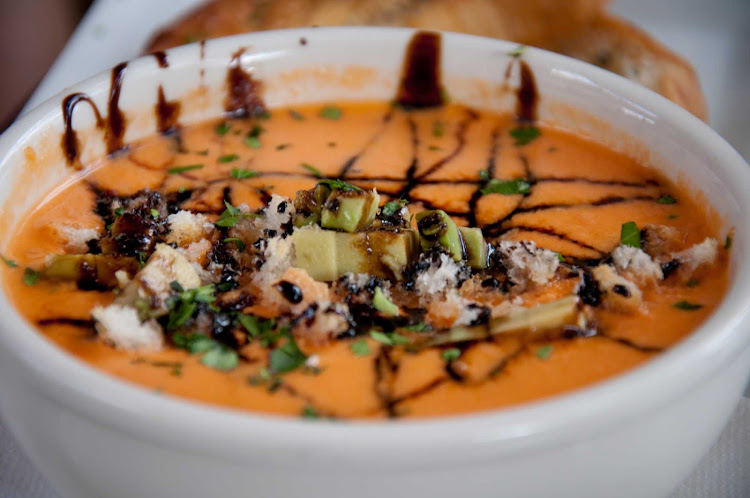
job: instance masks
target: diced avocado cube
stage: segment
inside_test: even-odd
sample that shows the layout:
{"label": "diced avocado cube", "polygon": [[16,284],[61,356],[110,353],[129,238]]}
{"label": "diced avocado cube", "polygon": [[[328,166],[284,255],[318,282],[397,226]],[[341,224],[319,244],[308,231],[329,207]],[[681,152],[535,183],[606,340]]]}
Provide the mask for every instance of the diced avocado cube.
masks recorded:
{"label": "diced avocado cube", "polygon": [[350,233],[367,228],[371,225],[376,215],[380,198],[376,191],[350,191],[334,190],[331,194],[323,207],[321,215],[321,227],[342,230]]}
{"label": "diced avocado cube", "polygon": [[456,261],[464,260],[464,249],[462,240],[455,223],[445,211],[439,210],[421,211],[416,214],[417,224],[419,230],[421,246],[424,251],[428,251],[436,245],[440,246],[447,251],[450,256]]}
{"label": "diced avocado cube", "polygon": [[404,268],[419,258],[420,247],[419,242],[419,236],[416,230],[409,229],[397,232],[385,231],[372,232],[370,235],[371,244],[376,246],[378,250],[378,260],[381,264],[382,274],[377,276],[385,276],[390,277],[387,270],[398,280],[401,280]]}
{"label": "diced avocado cube", "polygon": [[462,237],[467,255],[467,263],[471,268],[482,269],[488,267],[488,245],[484,237],[480,228],[472,227],[457,227]]}
{"label": "diced avocado cube", "polygon": [[337,279],[339,275],[337,260],[337,232],[324,230],[315,225],[295,230],[292,236],[296,258],[296,266],[305,269],[312,278],[321,281],[332,281]]}
{"label": "diced avocado cube", "polygon": [[137,259],[130,257],[120,257],[98,254],[52,255],[41,273],[42,278],[54,281],[76,281],[82,288],[95,287],[111,288],[116,286],[118,282],[115,273],[120,270],[124,271],[130,276],[134,275],[140,267]]}

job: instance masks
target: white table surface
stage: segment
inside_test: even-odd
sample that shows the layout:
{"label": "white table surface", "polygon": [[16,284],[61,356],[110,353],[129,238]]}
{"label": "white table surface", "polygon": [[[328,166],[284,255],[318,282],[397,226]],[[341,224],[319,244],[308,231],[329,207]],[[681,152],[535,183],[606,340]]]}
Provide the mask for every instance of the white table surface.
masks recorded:
{"label": "white table surface", "polygon": [[[750,0],[616,0],[611,9],[639,25],[692,62],[698,71],[708,102],[712,126],[746,158],[750,159]],[[138,55],[156,28],[203,0],[96,0],[62,52],[27,104],[27,110],[76,82]],[[672,498],[703,497],[750,497],[750,399],[743,398],[732,419],[719,440],[697,468],[675,492]],[[0,424],[0,498],[54,498],[58,496],[21,452],[6,429]]]}

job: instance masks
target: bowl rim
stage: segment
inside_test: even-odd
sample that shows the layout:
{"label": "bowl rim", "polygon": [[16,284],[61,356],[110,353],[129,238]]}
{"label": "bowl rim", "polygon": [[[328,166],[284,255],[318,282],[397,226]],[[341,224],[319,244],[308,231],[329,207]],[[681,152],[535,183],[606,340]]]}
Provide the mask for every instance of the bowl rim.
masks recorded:
{"label": "bowl rim", "polygon": [[[486,455],[528,452],[541,446],[559,446],[585,434],[590,438],[626,419],[672,402],[736,359],[748,346],[750,335],[741,333],[750,322],[750,303],[740,298],[750,294],[750,265],[747,259],[737,258],[737,270],[721,306],[695,331],[662,354],[633,369],[603,381],[573,391],[521,405],[463,415],[406,421],[358,421],[336,422],[304,420],[221,407],[170,396],[162,396],[98,370],[57,347],[16,314],[1,289],[0,316],[7,317],[0,326],[0,345],[23,365],[34,384],[48,396],[93,421],[105,423],[136,438],[186,450],[222,456],[247,457],[264,453],[300,459],[312,467],[343,458],[376,467],[397,463],[412,467],[460,462],[464,464],[485,460]],[[705,123],[660,95],[612,73],[572,58],[530,47],[523,56],[534,65],[562,67],[610,91],[613,99],[626,99],[706,148],[716,159],[714,163],[734,185],[750,185],[750,168],[736,151]],[[418,30],[405,28],[359,27],[335,27],[279,30],[238,35],[206,41],[206,46],[235,48],[259,42],[278,43],[303,37],[331,41],[358,38],[375,44],[384,38],[405,37]],[[68,93],[67,88],[19,118],[0,138],[0,151],[10,151],[33,135],[41,123],[60,115],[59,101]],[[443,47],[460,51],[479,46],[488,46],[508,53],[517,43],[463,34],[443,32]],[[195,44],[167,50],[171,63],[188,64],[196,56]],[[110,71],[104,71],[73,87],[85,90],[109,85]],[[743,212],[749,212],[750,196],[737,188],[733,193]],[[9,168],[0,168],[0,182]],[[139,71],[143,66],[135,65],[128,71]]]}

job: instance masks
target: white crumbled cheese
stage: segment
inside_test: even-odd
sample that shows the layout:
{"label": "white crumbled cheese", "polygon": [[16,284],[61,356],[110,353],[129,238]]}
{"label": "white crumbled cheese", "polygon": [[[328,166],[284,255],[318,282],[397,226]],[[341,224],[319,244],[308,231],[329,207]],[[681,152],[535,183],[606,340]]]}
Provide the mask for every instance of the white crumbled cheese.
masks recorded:
{"label": "white crumbled cheese", "polygon": [[704,241],[689,248],[683,251],[673,254],[673,258],[679,261],[683,270],[688,273],[692,273],[700,266],[713,263],[716,260],[718,252],[718,241],[713,238],[706,238]]}
{"label": "white crumbled cheese", "polygon": [[200,239],[199,241],[190,243],[188,246],[183,249],[178,249],[178,251],[184,255],[191,263],[201,263],[205,261],[209,252],[213,247],[211,242],[207,239]]}
{"label": "white crumbled cheese", "polygon": [[559,265],[559,258],[557,253],[546,249],[538,248],[533,241],[514,242],[510,241],[501,241],[497,247],[502,256],[502,260],[508,271],[508,276],[513,283],[524,289],[532,282],[537,285],[545,285],[554,277]]}
{"label": "white crumbled cheese", "polygon": [[[642,302],[642,293],[639,287],[633,282],[618,274],[613,266],[604,264],[598,266],[591,271],[597,282],[600,289],[605,292],[605,300],[616,305],[621,305],[626,302],[633,305]],[[615,291],[616,286],[621,286],[621,289],[625,289],[625,296]]]}
{"label": "white crumbled cheese", "polygon": [[271,283],[278,280],[294,263],[294,247],[291,237],[285,237],[277,236],[265,240],[262,249],[263,256],[265,261],[260,268],[254,275],[254,280],[258,286],[262,289],[266,287]]}
{"label": "white crumbled cheese", "polygon": [[660,265],[652,259],[649,255],[639,248],[623,245],[619,245],[612,253],[612,257],[615,267],[619,273],[628,276],[633,280],[645,282],[663,280],[663,273]]}
{"label": "white crumbled cheese", "polygon": [[[295,210],[291,199],[273,193],[271,199],[268,205],[264,210],[261,217],[256,219],[256,226],[262,230],[267,230],[280,232],[283,225],[287,224],[291,220]],[[279,208],[283,203],[284,207],[280,213]]]}
{"label": "white crumbled cheese", "polygon": [[113,304],[106,307],[97,306],[92,311],[92,315],[95,321],[95,325],[99,334],[104,340],[113,344],[116,348],[131,351],[160,351],[164,344],[163,332],[160,325],[153,319],[142,323],[135,308],[117,304]]}
{"label": "white crumbled cheese", "polygon": [[203,238],[207,234],[214,230],[214,225],[202,214],[195,214],[189,211],[182,210],[168,216],[167,220],[170,230],[166,237],[166,243],[175,243],[181,246],[189,244]]}
{"label": "white crumbled cheese", "polygon": [[414,288],[423,298],[428,298],[436,294],[440,294],[449,289],[456,287],[462,269],[451,257],[446,254],[440,254],[438,263],[432,263],[429,268],[422,272],[416,277]]}
{"label": "white crumbled cheese", "polygon": [[441,300],[433,300],[428,306],[428,314],[432,323],[441,328],[445,328],[455,326],[468,325],[478,319],[482,312],[482,308],[478,306],[471,306],[478,304],[473,301],[460,296],[455,290],[448,292]]}
{"label": "white crumbled cheese", "polygon": [[163,305],[172,292],[171,283],[177,281],[185,290],[196,288],[201,285],[201,279],[187,258],[171,247],[165,244],[157,244],[155,251],[144,266],[135,276],[129,285],[118,298],[116,302],[125,303],[131,302],[138,297],[143,298],[155,297],[160,300]]}
{"label": "white crumbled cheese", "polygon": [[71,252],[80,253],[88,252],[88,247],[87,242],[93,239],[98,239],[100,235],[99,231],[94,228],[83,228],[65,224],[56,226],[57,233],[65,240],[65,248]]}

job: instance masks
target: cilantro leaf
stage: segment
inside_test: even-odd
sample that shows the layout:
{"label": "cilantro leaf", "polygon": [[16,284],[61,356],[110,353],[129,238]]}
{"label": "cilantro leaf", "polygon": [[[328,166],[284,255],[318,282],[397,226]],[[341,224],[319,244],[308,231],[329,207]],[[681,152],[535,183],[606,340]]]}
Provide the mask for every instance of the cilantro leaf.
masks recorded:
{"label": "cilantro leaf", "polygon": [[363,191],[359,186],[353,185],[342,180],[336,179],[324,179],[318,181],[318,185],[322,184],[327,186],[332,189],[336,189],[344,191]]}
{"label": "cilantro leaf", "polygon": [[363,339],[359,339],[350,345],[350,349],[354,355],[359,357],[369,355],[370,351],[367,341]]}
{"label": "cilantro leaf", "polygon": [[23,282],[28,286],[32,286],[38,283],[39,279],[40,279],[41,275],[40,273],[30,268],[25,268],[23,276]]}
{"label": "cilantro leaf", "polygon": [[284,373],[292,371],[303,365],[307,357],[299,348],[290,333],[286,343],[270,352],[269,359],[269,370],[274,373]]}
{"label": "cilantro leaf", "polygon": [[236,154],[227,154],[229,155],[224,155],[219,157],[218,160],[219,163],[226,163],[235,161],[239,159],[239,156]]}
{"label": "cilantro leaf", "polygon": [[228,371],[237,367],[239,362],[239,357],[237,352],[225,346],[219,345],[215,345],[213,348],[208,350],[200,359],[201,363],[211,368],[222,371]]}
{"label": "cilantro leaf", "polygon": [[441,356],[443,360],[449,363],[458,359],[461,354],[461,350],[457,348],[450,348],[442,351]]}
{"label": "cilantro leaf", "polygon": [[245,214],[241,212],[239,208],[233,206],[225,200],[224,202],[227,209],[221,214],[219,218],[214,224],[221,227],[232,227],[236,225],[241,219],[258,215],[249,214]]}
{"label": "cilantro leaf", "polygon": [[253,149],[257,149],[261,148],[262,144],[260,140],[257,136],[248,136],[243,139],[243,144]]}
{"label": "cilantro leaf", "polygon": [[668,205],[674,204],[676,203],[676,199],[669,195],[663,195],[658,198],[656,202],[659,204]]}
{"label": "cilantro leaf", "polygon": [[630,221],[622,224],[621,229],[621,233],[620,238],[622,246],[623,245],[641,249],[641,242],[640,231],[635,222]]}
{"label": "cilantro leaf", "polygon": [[553,345],[549,344],[547,344],[537,349],[536,354],[537,358],[544,360],[548,359],[551,355],[554,349]]}
{"label": "cilantro leaf", "polygon": [[701,304],[691,303],[685,300],[681,300],[673,304],[674,308],[688,311],[692,311],[697,310],[702,308],[704,306]]}
{"label": "cilantro leaf", "polygon": [[310,405],[306,405],[303,409],[300,415],[304,418],[312,419],[316,419],[320,418],[320,414],[315,410],[315,408]]}
{"label": "cilantro leaf", "polygon": [[226,243],[230,242],[234,242],[236,244],[237,248],[240,253],[244,252],[246,247],[246,243],[240,239],[236,237],[229,237],[222,240]]}
{"label": "cilantro leaf", "polygon": [[237,179],[246,179],[255,177],[259,175],[258,172],[246,169],[235,168],[231,170],[231,177]]}
{"label": "cilantro leaf", "polygon": [[493,179],[488,182],[485,187],[481,189],[481,193],[484,195],[495,193],[505,195],[526,194],[530,192],[531,185],[524,179],[518,177],[517,179],[504,181],[503,180]]}
{"label": "cilantro leaf", "polygon": [[301,163],[301,167],[302,167],[308,171],[316,178],[320,179],[324,178],[324,176],[322,172],[318,169],[312,165],[308,163]]}
{"label": "cilantro leaf", "polygon": [[398,200],[386,202],[381,209],[381,216],[388,218],[392,217],[407,205],[408,201],[404,199],[400,199]]}
{"label": "cilantro leaf", "polygon": [[221,122],[214,127],[214,129],[217,135],[222,136],[226,134],[231,128],[230,124],[226,122]]}
{"label": "cilantro leaf", "polygon": [[333,106],[326,106],[320,111],[319,116],[326,119],[337,120],[341,117],[342,112],[340,108]]}
{"label": "cilantro leaf", "polygon": [[528,144],[539,137],[541,135],[541,131],[537,127],[531,126],[522,126],[513,129],[509,131],[510,136],[514,139],[513,146],[523,146]]}
{"label": "cilantro leaf", "polygon": [[15,268],[18,266],[16,262],[12,260],[8,259],[1,255],[0,256],[0,260],[9,267],[11,268]]}
{"label": "cilantro leaf", "polygon": [[170,168],[167,170],[168,174],[180,174],[185,172],[204,168],[204,164],[196,164],[192,165],[182,166]]}

